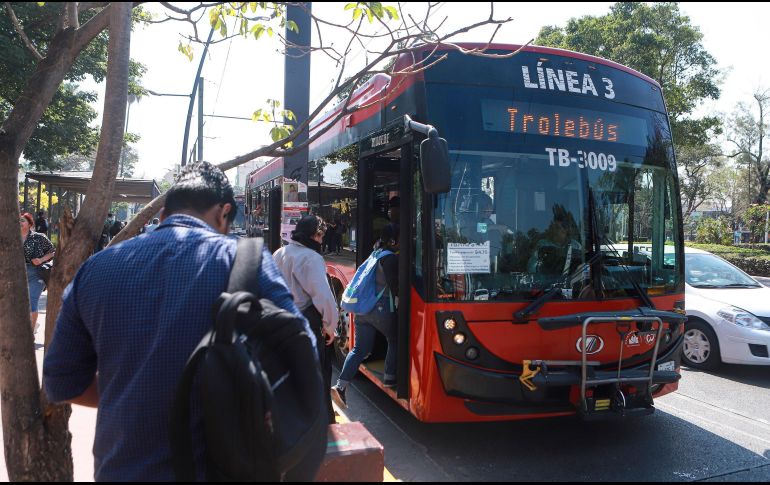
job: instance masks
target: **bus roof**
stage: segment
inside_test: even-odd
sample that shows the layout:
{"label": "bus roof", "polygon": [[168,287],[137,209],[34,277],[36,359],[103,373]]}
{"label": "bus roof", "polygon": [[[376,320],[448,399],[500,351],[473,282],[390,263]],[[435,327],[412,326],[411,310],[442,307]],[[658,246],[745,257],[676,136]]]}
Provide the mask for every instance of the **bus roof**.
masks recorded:
{"label": "bus roof", "polygon": [[[633,69],[610,60],[563,49],[530,45],[523,47],[515,44],[457,43],[457,44],[436,46],[428,44],[416,47],[409,52],[399,56],[394,67],[395,72],[401,70],[414,63],[412,53],[421,53],[436,50],[436,52],[457,51],[457,46],[465,50],[482,49],[486,51],[507,51],[512,52],[522,49],[522,51],[546,55],[558,55],[603,65],[628,73],[650,83],[659,89],[661,85],[653,79]],[[336,121],[335,125],[341,125],[336,129],[331,129],[312,143],[310,148],[367,118],[380,109],[377,102],[386,97],[395,97],[408,87],[413,82],[422,78],[422,72],[416,75],[402,74],[397,76],[407,78],[406,82],[400,82],[395,86],[391,86],[391,76],[380,73],[371,78],[351,94],[349,106],[371,105],[360,111],[352,113]],[[343,100],[312,122],[310,128],[310,135],[334,121],[347,100]],[[281,166],[283,162],[283,158],[275,158],[266,165],[252,172],[248,177],[249,183],[262,179]]]}

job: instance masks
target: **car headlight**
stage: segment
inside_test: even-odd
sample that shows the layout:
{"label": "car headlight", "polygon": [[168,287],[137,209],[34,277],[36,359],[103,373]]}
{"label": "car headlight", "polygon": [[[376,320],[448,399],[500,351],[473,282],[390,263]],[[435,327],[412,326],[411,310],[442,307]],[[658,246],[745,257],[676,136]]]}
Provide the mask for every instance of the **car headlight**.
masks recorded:
{"label": "car headlight", "polygon": [[761,320],[752,314],[746,311],[736,307],[728,307],[716,312],[719,318],[728,323],[748,328],[760,330],[770,330],[770,327]]}

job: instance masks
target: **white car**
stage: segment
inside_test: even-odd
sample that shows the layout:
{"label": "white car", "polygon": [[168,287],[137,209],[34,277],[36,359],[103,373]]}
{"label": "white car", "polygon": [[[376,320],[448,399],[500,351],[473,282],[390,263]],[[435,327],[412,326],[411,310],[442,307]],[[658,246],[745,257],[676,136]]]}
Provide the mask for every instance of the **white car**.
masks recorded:
{"label": "white car", "polygon": [[684,336],[683,361],[688,366],[699,369],[712,370],[722,363],[770,365],[770,290],[733,265],[712,253],[692,248],[685,248],[686,312],[688,319]]}

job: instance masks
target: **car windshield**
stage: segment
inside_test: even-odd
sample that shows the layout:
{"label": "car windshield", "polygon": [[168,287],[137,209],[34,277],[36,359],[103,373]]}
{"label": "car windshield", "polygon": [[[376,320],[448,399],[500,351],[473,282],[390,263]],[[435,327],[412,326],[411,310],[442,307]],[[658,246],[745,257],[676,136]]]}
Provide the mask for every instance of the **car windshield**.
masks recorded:
{"label": "car windshield", "polygon": [[686,282],[690,285],[697,288],[752,288],[761,287],[758,283],[745,273],[736,267],[724,260],[712,254],[685,254],[685,266]]}

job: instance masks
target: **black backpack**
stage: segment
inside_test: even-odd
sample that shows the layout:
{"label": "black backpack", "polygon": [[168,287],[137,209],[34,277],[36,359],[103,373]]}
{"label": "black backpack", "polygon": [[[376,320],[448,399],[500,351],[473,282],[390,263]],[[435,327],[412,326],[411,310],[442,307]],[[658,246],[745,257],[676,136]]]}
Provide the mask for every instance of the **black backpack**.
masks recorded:
{"label": "black backpack", "polygon": [[186,365],[175,396],[171,420],[171,450],[177,481],[195,481],[196,477],[190,429],[190,398],[193,391],[202,404],[206,462],[206,480],[211,481],[313,481],[326,451],[328,417],[326,413],[322,380],[316,352],[302,319],[264,299],[259,299],[258,271],[260,267],[263,244],[262,239],[240,239],[227,289],[215,306],[214,328],[203,338]]}

